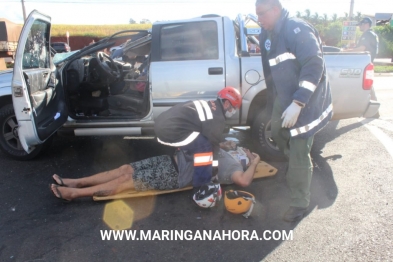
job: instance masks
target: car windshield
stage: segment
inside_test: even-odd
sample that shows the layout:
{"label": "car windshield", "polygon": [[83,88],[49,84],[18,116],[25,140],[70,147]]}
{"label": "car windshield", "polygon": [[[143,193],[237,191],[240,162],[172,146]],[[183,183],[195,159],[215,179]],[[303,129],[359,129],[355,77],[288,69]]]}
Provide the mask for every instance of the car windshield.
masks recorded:
{"label": "car windshield", "polygon": [[80,50],[75,50],[75,51],[63,53],[56,53],[54,57],[53,58],[53,62],[55,65],[63,61],[67,58],[79,51]]}

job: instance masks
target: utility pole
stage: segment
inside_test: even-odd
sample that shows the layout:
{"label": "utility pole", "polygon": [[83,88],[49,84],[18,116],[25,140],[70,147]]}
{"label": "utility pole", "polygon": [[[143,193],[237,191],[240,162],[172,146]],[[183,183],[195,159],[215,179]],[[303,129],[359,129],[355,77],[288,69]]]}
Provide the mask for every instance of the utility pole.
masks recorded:
{"label": "utility pole", "polygon": [[351,0],[350,11],[349,16],[349,20],[352,20],[353,18],[353,14],[354,0]]}
{"label": "utility pole", "polygon": [[23,13],[24,22],[26,19],[26,13],[25,9],[24,0],[21,0]]}

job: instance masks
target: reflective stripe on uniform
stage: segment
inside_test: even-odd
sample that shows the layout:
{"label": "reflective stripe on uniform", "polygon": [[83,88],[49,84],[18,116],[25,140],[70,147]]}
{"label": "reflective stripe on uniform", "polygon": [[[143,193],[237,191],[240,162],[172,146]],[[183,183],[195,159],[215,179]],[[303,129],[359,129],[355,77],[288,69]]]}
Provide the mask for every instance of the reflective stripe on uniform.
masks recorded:
{"label": "reflective stripe on uniform", "polygon": [[322,113],[320,117],[309,124],[298,128],[291,129],[290,132],[292,137],[305,133],[314,128],[322,122],[329,114],[332,111],[333,107],[331,103],[326,110]]}
{"label": "reflective stripe on uniform", "polygon": [[200,153],[194,154],[194,166],[201,166],[212,165],[213,161],[213,153],[211,152],[206,152],[204,153]]}
{"label": "reflective stripe on uniform", "polygon": [[205,117],[202,106],[201,105],[200,101],[193,101],[194,104],[198,113],[198,114],[200,121],[203,121],[201,122],[205,121]]}
{"label": "reflective stripe on uniform", "polygon": [[308,81],[300,81],[299,84],[299,86],[309,90],[312,92],[314,92],[316,88],[316,85]]}
{"label": "reflective stripe on uniform", "polygon": [[297,58],[293,55],[295,54],[289,53],[288,52],[277,56],[278,57],[269,60],[269,62],[270,66],[274,66],[289,59],[295,59]]}
{"label": "reflective stripe on uniform", "polygon": [[175,147],[178,147],[187,145],[196,139],[196,137],[201,133],[197,132],[193,132],[184,140],[179,142],[173,143],[169,143],[161,141],[158,137],[157,139],[159,143],[160,142],[162,144]]}
{"label": "reflective stripe on uniform", "polygon": [[[199,118],[201,122],[205,121],[207,117],[208,120],[213,119],[213,115],[211,109],[206,101],[202,100],[198,100],[200,101],[193,101],[194,104],[198,113]],[[205,116],[206,114],[206,118]]]}
{"label": "reflective stripe on uniform", "polygon": [[213,117],[211,109],[206,101],[202,100],[200,100],[201,103],[204,108],[205,112],[206,112],[206,116],[208,120],[211,119],[213,119]]}

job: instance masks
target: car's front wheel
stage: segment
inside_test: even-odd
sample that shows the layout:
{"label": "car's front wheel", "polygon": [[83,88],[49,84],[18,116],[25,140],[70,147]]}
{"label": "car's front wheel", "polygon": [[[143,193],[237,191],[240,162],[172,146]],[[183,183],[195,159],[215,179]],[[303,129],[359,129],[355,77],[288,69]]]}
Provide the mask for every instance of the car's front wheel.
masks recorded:
{"label": "car's front wheel", "polygon": [[31,152],[29,154],[25,152],[20,142],[18,135],[18,125],[13,106],[12,104],[8,104],[0,109],[0,149],[8,156],[15,159],[20,160],[29,160],[34,158],[46,148],[51,144],[52,138],[50,138],[42,144],[35,147],[35,149]]}
{"label": "car's front wheel", "polygon": [[262,110],[257,116],[254,120],[253,124],[251,128],[251,134],[252,138],[255,143],[254,144],[256,150],[260,156],[262,160],[267,159],[265,160],[278,161],[286,161],[286,157],[279,149],[272,138],[271,129],[271,123],[270,125],[271,120],[270,116]]}

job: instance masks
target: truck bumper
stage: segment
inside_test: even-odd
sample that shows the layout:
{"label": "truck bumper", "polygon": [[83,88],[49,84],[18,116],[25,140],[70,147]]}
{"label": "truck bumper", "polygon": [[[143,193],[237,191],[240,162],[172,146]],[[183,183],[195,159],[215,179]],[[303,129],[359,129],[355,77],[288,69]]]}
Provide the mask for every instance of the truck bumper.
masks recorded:
{"label": "truck bumper", "polygon": [[363,117],[368,118],[373,117],[378,111],[380,106],[380,102],[374,100],[370,100],[370,102],[367,109],[366,110],[363,116]]}

